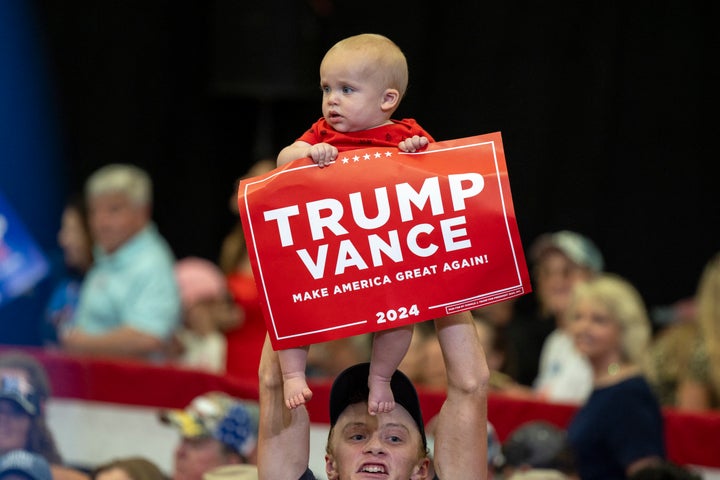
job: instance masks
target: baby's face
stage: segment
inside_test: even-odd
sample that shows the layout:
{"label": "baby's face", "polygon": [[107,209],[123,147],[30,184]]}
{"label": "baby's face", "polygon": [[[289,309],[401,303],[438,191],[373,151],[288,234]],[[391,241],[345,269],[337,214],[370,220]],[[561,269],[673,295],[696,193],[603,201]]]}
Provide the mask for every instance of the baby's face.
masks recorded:
{"label": "baby's face", "polygon": [[352,132],[364,130],[382,125],[388,122],[391,111],[383,108],[387,88],[383,85],[382,76],[374,67],[371,62],[356,53],[345,55],[341,52],[329,52],[323,61],[320,68],[321,86],[323,93],[322,109],[324,118],[336,130],[342,132]]}

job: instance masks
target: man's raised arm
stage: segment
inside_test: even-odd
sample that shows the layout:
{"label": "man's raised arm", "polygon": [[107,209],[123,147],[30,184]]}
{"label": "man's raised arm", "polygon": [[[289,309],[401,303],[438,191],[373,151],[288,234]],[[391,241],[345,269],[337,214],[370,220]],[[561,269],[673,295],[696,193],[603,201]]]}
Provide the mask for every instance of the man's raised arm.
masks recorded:
{"label": "man's raised arm", "polygon": [[462,312],[435,321],[439,341],[442,349],[447,375],[447,397],[438,415],[435,433],[435,444],[434,461],[435,471],[440,479],[467,480],[487,479],[487,399],[489,372],[484,352],[480,343],[475,325],[469,312]]}
{"label": "man's raised arm", "polygon": [[306,471],[309,462],[310,442],[309,438],[310,428],[308,413],[304,406],[290,410],[285,407],[282,377],[276,352],[272,348],[269,340],[266,336],[259,369],[259,392],[260,410],[258,448],[258,468],[260,480],[297,480]]}

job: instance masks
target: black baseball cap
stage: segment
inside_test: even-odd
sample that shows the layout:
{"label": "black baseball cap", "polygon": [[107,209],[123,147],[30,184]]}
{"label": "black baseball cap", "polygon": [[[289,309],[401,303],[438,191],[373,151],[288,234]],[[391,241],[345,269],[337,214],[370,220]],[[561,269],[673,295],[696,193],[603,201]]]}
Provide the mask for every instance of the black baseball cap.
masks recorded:
{"label": "black baseball cap", "polygon": [[[339,374],[333,383],[330,393],[330,423],[333,428],[341,414],[349,405],[362,402],[367,402],[369,394],[368,381],[370,363],[365,362],[349,367]],[[420,432],[422,438],[423,448],[427,449],[427,442],[424,428],[424,424],[417,391],[407,376],[397,369],[391,379],[391,389],[393,393],[395,402],[405,408],[414,420]]]}
{"label": "black baseball cap", "polygon": [[517,467],[524,465],[528,465],[533,468],[545,468],[560,469],[567,452],[566,434],[564,430],[546,421],[540,420],[533,420],[523,424],[513,431],[505,441],[502,447],[505,464]]}

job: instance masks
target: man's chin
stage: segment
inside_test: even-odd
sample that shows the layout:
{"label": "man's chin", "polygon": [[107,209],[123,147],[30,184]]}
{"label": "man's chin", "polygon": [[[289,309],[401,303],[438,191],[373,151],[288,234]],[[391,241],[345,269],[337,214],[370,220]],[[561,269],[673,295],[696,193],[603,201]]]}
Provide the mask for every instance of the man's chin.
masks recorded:
{"label": "man's chin", "polygon": [[97,241],[97,244],[100,248],[105,254],[112,254],[122,246],[122,243],[111,241],[107,241],[105,242],[101,241]]}

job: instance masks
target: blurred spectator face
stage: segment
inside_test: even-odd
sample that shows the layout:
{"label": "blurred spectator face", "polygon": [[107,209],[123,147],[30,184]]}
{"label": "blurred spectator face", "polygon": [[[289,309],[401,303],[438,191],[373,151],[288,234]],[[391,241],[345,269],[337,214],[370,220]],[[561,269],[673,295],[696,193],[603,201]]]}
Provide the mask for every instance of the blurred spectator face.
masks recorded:
{"label": "blurred spectator face", "polygon": [[424,382],[423,386],[427,388],[436,389],[446,389],[447,385],[446,370],[439,341],[435,338],[431,341],[427,341],[424,346],[423,373]]}
{"label": "blurred spectator face", "polygon": [[4,453],[16,449],[25,449],[31,426],[31,417],[14,401],[7,399],[0,399],[0,453]]}
{"label": "blurred spectator face", "polygon": [[591,275],[589,270],[579,266],[558,250],[549,250],[540,260],[536,269],[536,278],[535,288],[544,313],[561,317],[568,307],[571,291],[576,282],[588,279]]}
{"label": "blurred spectator face", "polygon": [[[405,373],[412,381],[417,382],[422,377],[423,369],[423,358],[424,354],[423,350],[426,339],[415,329],[410,346],[398,369]],[[316,348],[310,348],[308,355],[308,359],[310,359],[310,354]]]}
{"label": "blurred spectator face", "polygon": [[569,323],[571,333],[574,339],[576,348],[590,360],[598,359],[619,352],[622,337],[620,326],[611,316],[606,307],[598,302],[585,298],[579,300],[575,308]]}
{"label": "blurred spectator face", "polygon": [[[4,398],[0,400],[0,454],[15,449],[26,449],[32,421],[31,416],[16,402],[10,399]],[[19,377],[29,382],[27,371],[18,368],[0,367],[0,378],[7,376]]]}
{"label": "blurred spectator face", "polygon": [[185,313],[184,321],[186,326],[197,333],[202,335],[206,335],[217,330],[216,314],[222,307],[221,302],[217,300],[202,300],[191,306]]}
{"label": "blurred spectator face", "polygon": [[0,369],[0,378],[4,376],[20,377],[25,382],[31,383],[29,377],[28,372],[21,368],[10,367],[2,366]]}
{"label": "blurred spectator face", "polygon": [[225,453],[222,443],[216,439],[211,437],[201,437],[199,438],[183,438],[175,451],[175,460],[172,480],[202,480],[203,474],[217,467],[233,463],[238,463],[237,459]]}
{"label": "blurred spectator face", "polygon": [[[275,159],[261,159],[252,165],[249,169],[246,174],[239,178],[236,183],[237,188],[239,185],[240,181],[250,178],[262,175],[276,168],[276,163]],[[229,204],[231,212],[236,215],[239,215],[238,206],[238,193],[236,188],[232,193],[229,200]]]}
{"label": "blurred spectator face", "polygon": [[475,310],[478,314],[491,321],[495,326],[500,327],[506,326],[511,322],[513,318],[516,299],[507,300],[489,305]]}
{"label": "blurred spectator face", "polygon": [[147,224],[149,218],[148,207],[135,205],[126,195],[119,193],[110,193],[93,196],[89,200],[89,222],[94,240],[106,253],[110,254],[114,252],[124,244]]}
{"label": "blurred spectator face", "polygon": [[475,323],[481,345],[485,353],[488,365],[491,371],[498,371],[502,366],[504,358],[502,353],[495,350],[494,346],[496,333],[493,326],[481,321],[475,321]]}
{"label": "blurred spectator face", "polygon": [[242,319],[241,314],[236,304],[229,298],[202,300],[189,307],[185,313],[184,320],[186,327],[201,335],[206,335],[219,329],[233,328],[240,324]]}
{"label": "blurred spectator face", "polygon": [[66,208],[63,213],[61,221],[61,227],[58,233],[58,243],[63,248],[65,262],[67,266],[83,271],[88,269],[92,261],[92,247],[89,235],[85,228],[81,215],[75,208]]}

